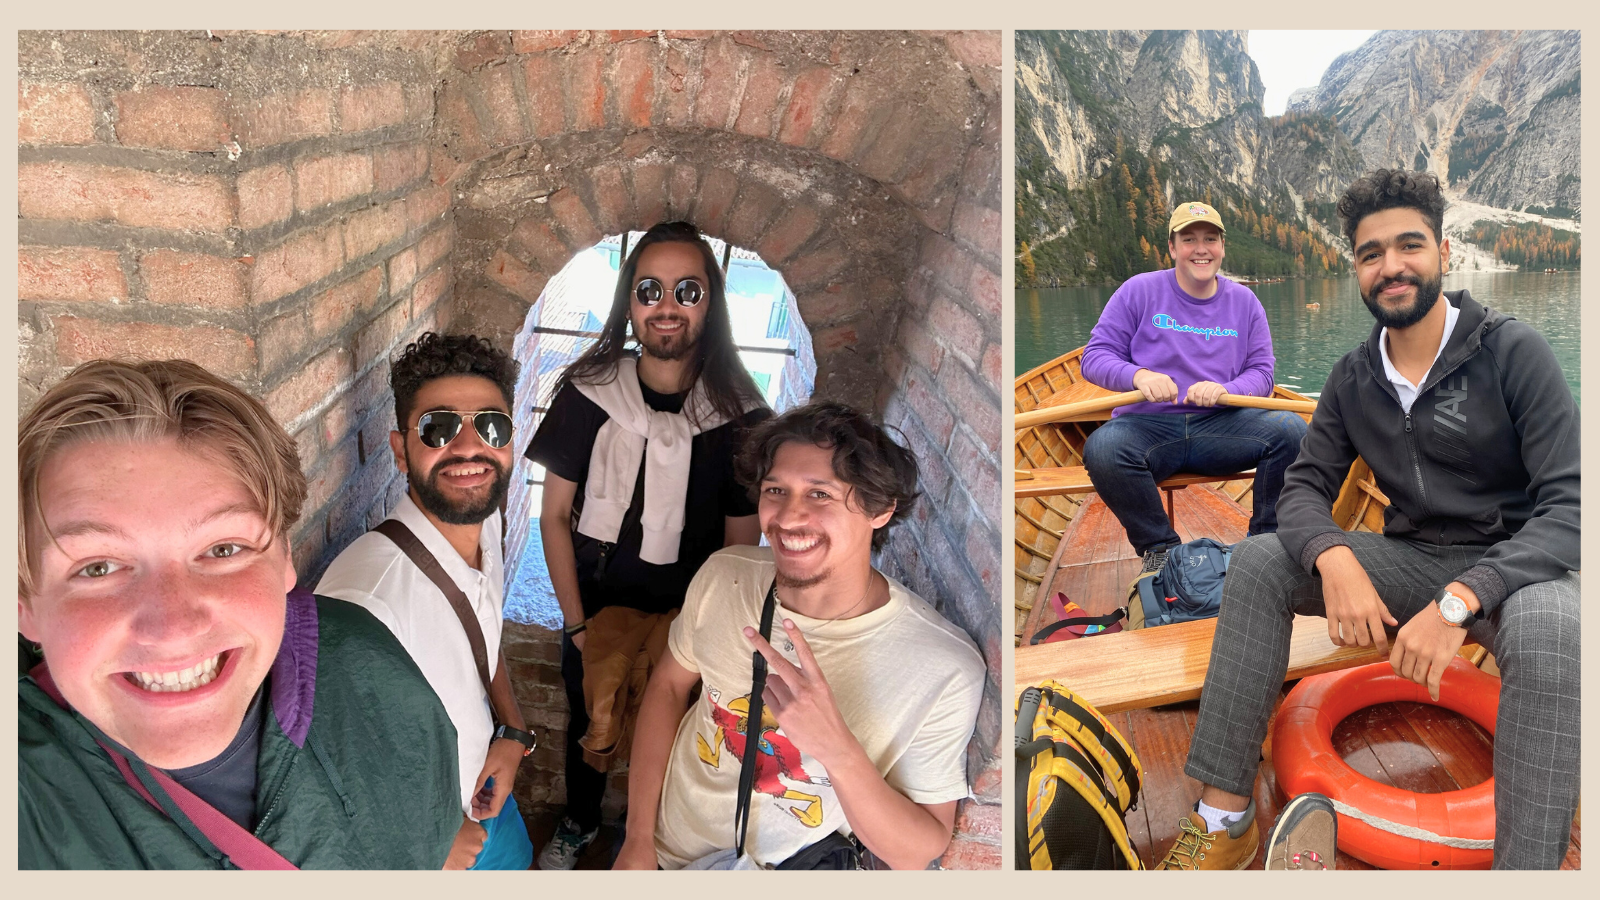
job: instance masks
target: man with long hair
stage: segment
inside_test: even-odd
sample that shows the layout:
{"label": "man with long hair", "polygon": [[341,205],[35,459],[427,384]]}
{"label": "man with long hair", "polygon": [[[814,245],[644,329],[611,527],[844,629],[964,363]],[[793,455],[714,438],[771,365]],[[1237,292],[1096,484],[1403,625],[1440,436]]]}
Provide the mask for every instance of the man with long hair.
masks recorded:
{"label": "man with long hair", "polygon": [[[756,544],[760,536],[753,503],[733,477],[733,459],[744,430],[771,415],[740,359],[734,341],[721,270],[710,247],[691,224],[676,222],[655,225],[640,239],[621,267],[612,305],[601,338],[562,374],[548,413],[526,451],[527,458],[547,468],[540,519],[547,566],[564,619],[562,671],[571,713],[566,742],[566,815],[538,860],[542,869],[571,869],[598,831],[607,765],[626,726],[592,721],[585,691],[585,645],[603,631],[609,648],[619,627],[631,634],[658,634],[651,647],[664,647],[664,621],[682,607],[690,579],[710,554],[730,544]],[[611,696],[612,685],[591,685],[588,694]],[[638,616],[657,616],[655,627]]]}

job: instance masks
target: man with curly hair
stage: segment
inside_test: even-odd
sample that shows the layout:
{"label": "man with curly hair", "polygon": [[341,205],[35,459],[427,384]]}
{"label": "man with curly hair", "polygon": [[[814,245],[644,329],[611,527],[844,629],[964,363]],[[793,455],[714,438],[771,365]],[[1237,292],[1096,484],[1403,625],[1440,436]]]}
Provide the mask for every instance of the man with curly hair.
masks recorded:
{"label": "man with curly hair", "polygon": [[[1441,292],[1451,250],[1441,231],[1445,201],[1435,176],[1380,168],[1350,185],[1337,207],[1353,252],[1362,299],[1377,320],[1369,338],[1335,363],[1298,458],[1287,472],[1277,535],[1252,538],[1235,548],[1186,771],[1204,785],[1200,800],[1162,864],[1163,868],[1244,868],[1256,856],[1258,840],[1252,795],[1262,741],[1285,674],[1294,614],[1325,616],[1334,643],[1377,647],[1400,677],[1415,681],[1437,699],[1443,671],[1468,636],[1493,651],[1503,676],[1495,744],[1495,868],[1558,868],[1565,855],[1578,796],[1580,492],[1579,411],[1548,342],[1533,329],[1474,300],[1466,290]],[[1383,534],[1345,533],[1332,520],[1331,507],[1357,454],[1367,461],[1389,501]],[[1293,857],[1278,850],[1279,837],[1293,841],[1292,829],[1276,829],[1268,860]]]}
{"label": "man with curly hair", "polygon": [[[850,868],[859,844],[891,868],[926,868],[949,844],[957,800],[968,796],[965,755],[985,681],[984,664],[970,638],[911,591],[873,568],[871,556],[918,499],[916,458],[867,417],[840,403],[813,403],[767,421],[754,430],[738,458],[739,479],[757,498],[759,524],[771,547],[732,547],[714,554],[698,572],[644,698],[630,772],[627,836],[616,863],[617,868]],[[767,671],[764,691],[755,687],[752,651],[759,653]],[[770,641],[757,631],[766,622]]]}
{"label": "man with curly hair", "polygon": [[385,623],[410,653],[446,707],[457,731],[463,819],[449,861],[454,868],[528,869],[532,859],[531,843],[511,791],[521,761],[535,746],[515,702],[501,645],[504,576],[501,509],[513,465],[511,408],[519,365],[481,337],[429,333],[408,346],[390,369],[398,428],[389,435],[395,463],[409,487],[387,520],[342,551],[322,577],[317,592],[360,604]]}

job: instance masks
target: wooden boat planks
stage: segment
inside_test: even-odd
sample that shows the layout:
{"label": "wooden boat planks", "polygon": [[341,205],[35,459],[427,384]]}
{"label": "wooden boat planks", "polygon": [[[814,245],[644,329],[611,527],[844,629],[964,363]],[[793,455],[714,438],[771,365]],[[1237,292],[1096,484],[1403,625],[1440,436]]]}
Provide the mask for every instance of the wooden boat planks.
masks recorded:
{"label": "wooden boat planks", "polygon": [[[1060,642],[1018,647],[1014,654],[1014,698],[1029,686],[1053,679],[1061,682],[1104,713],[1160,705],[1199,698],[1209,661],[1216,619],[1208,619]],[[1374,648],[1340,648],[1328,639],[1326,620],[1319,617],[1295,616],[1287,680],[1380,660]]]}

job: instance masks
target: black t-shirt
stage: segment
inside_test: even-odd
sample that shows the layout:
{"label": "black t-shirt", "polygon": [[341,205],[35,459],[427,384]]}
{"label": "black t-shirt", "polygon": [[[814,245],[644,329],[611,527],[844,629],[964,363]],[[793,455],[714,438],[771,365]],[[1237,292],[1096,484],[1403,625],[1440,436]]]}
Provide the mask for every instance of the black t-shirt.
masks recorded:
{"label": "black t-shirt", "polygon": [[[751,410],[739,419],[693,436],[684,520],[677,562],[667,565],[646,564],[639,557],[643,533],[636,509],[628,516],[608,562],[603,582],[595,577],[601,541],[577,532],[594,440],[608,417],[602,408],[569,385],[558,393],[524,456],[577,485],[571,525],[581,600],[586,618],[609,606],[622,606],[654,613],[680,608],[693,575],[710,555],[723,547],[725,536],[725,518],[754,515],[757,509],[747,489],[734,480],[732,461],[748,429],[773,414],[764,407]],[[658,412],[680,413],[687,393],[661,394],[640,383],[645,403]],[[635,492],[635,504],[641,501],[644,466],[642,461]]]}

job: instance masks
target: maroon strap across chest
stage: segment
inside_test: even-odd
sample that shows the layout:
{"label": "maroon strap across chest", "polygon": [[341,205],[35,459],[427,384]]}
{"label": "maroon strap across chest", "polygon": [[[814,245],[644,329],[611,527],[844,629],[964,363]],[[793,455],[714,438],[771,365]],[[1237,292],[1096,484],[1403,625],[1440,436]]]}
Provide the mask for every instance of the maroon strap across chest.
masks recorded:
{"label": "maroon strap across chest", "polygon": [[[147,766],[147,771],[183,814],[238,868],[244,870],[294,870],[298,868],[260,839],[159,769]],[[127,758],[115,748],[96,738],[97,743],[110,757],[126,781],[143,799],[165,814],[160,804],[135,774]],[[71,709],[51,677],[46,663],[41,663],[30,671],[30,677],[62,708]]]}

